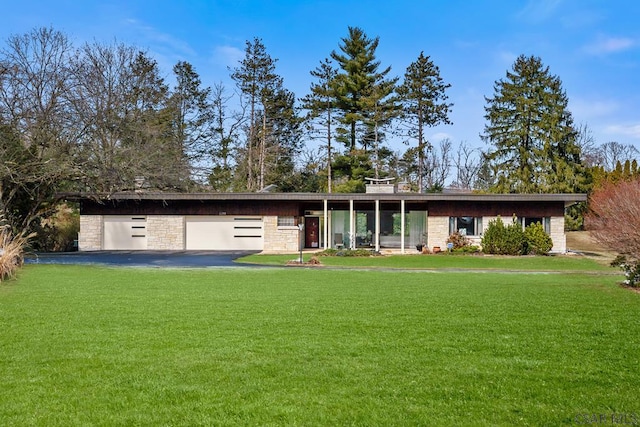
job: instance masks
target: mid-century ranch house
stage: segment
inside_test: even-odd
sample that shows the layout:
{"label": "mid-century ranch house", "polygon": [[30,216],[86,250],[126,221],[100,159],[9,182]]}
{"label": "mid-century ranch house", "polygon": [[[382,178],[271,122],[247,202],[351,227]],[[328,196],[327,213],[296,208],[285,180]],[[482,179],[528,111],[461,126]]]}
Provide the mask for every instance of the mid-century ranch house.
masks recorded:
{"label": "mid-century ranch house", "polygon": [[246,250],[270,252],[295,252],[302,248],[368,248],[378,250],[392,248],[400,252],[415,253],[418,244],[445,249],[448,236],[458,230],[478,244],[488,223],[499,216],[509,222],[515,214],[523,227],[533,222],[541,222],[553,241],[552,252],[566,252],[564,221],[565,207],[586,200],[586,194],[486,194],[451,192],[437,193],[398,192],[398,185],[388,184],[367,184],[367,193],[184,193],[130,192],[105,195],[69,195],[67,199],[80,201],[80,228],[78,247],[80,251],[117,250]]}

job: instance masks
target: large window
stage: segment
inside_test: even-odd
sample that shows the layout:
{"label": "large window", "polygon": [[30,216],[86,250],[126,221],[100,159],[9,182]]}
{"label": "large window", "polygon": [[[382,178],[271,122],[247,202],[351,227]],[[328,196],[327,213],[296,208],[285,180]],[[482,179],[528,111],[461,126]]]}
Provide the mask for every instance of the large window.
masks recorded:
{"label": "large window", "polygon": [[548,234],[550,234],[550,217],[523,217],[525,218],[520,218],[521,224],[523,225],[523,229],[532,224],[539,223],[543,225],[544,229],[544,231]]}
{"label": "large window", "polygon": [[477,217],[464,216],[460,217],[450,217],[449,233],[452,234],[458,232],[464,236],[476,236],[482,234],[482,217]]}

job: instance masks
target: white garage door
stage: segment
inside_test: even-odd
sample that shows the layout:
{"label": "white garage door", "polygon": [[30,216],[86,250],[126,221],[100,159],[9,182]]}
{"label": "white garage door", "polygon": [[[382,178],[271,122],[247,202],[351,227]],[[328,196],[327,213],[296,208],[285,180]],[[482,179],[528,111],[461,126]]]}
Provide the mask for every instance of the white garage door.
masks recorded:
{"label": "white garage door", "polygon": [[194,216],[186,218],[186,250],[262,250],[264,246],[263,221],[261,217],[208,216]]}
{"label": "white garage door", "polygon": [[147,241],[146,216],[106,216],[104,219],[104,243],[103,248],[106,250],[143,250],[147,249]]}

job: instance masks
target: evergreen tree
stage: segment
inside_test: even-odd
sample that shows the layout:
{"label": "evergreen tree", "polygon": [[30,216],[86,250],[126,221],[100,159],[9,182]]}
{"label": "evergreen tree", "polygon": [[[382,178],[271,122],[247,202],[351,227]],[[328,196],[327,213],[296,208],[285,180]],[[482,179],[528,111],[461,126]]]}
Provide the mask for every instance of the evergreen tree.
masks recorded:
{"label": "evergreen tree", "polygon": [[248,100],[249,115],[248,120],[247,140],[244,149],[238,153],[245,161],[239,162],[238,166],[243,168],[246,176],[246,189],[252,191],[264,187],[265,183],[267,145],[272,136],[269,132],[268,123],[272,117],[267,117],[267,104],[272,101],[277,94],[282,94],[283,79],[275,73],[275,64],[277,60],[273,59],[266,51],[265,47],[260,38],[254,38],[253,42],[246,41],[245,57],[240,63],[239,67],[234,69],[231,77],[236,83],[241,92]]}
{"label": "evergreen tree", "polygon": [[[339,168],[343,179],[339,186],[343,190],[364,189],[363,177],[378,176],[379,170],[372,173],[371,169],[379,169],[381,164],[380,145],[384,137],[383,128],[388,125],[396,111],[396,101],[392,95],[397,79],[389,79],[390,66],[380,72],[380,62],[376,60],[375,52],[379,43],[379,38],[371,39],[358,27],[349,27],[349,37],[341,39],[340,52],[332,51],[331,56],[337,63],[339,70],[331,85],[341,126],[336,129],[336,140],[344,143],[347,150],[346,157],[341,160]],[[376,159],[371,162],[369,149],[373,147]],[[353,183],[346,183],[345,179],[358,181]],[[351,159],[350,165],[342,161]],[[362,149],[357,149],[359,141]]]}
{"label": "evergreen tree", "polygon": [[144,52],[138,52],[130,67],[131,79],[126,99],[126,127],[122,145],[135,153],[131,168],[125,168],[124,173],[129,176],[127,182],[137,181],[137,176],[144,177],[144,186],[162,190],[186,190],[191,184],[190,166],[181,141],[177,141],[174,135],[175,114],[169,99],[170,94],[169,89],[161,75],[157,62]]}
{"label": "evergreen tree", "polygon": [[363,105],[365,109],[365,120],[366,132],[363,138],[363,145],[366,151],[370,145],[373,150],[373,157],[374,177],[379,179],[383,160],[381,143],[385,138],[384,128],[388,126],[394,118],[400,114],[400,110],[397,96],[393,96],[398,78],[386,79],[381,75],[377,75],[375,80],[369,89],[369,91],[363,99]]}
{"label": "evergreen tree", "polygon": [[577,134],[571,114],[567,109],[568,99],[562,88],[560,79],[550,74],[539,58],[521,55],[515,62],[511,71],[507,72],[505,80],[497,81],[494,86],[494,97],[486,99],[486,123],[483,139],[494,148],[487,152],[486,158],[490,163],[497,183],[490,189],[496,192],[519,193],[554,193],[584,191],[587,177],[580,156],[580,149],[576,142]]}
{"label": "evergreen tree", "polygon": [[[281,87],[277,87],[274,93],[269,96],[264,105],[263,126],[261,133],[261,140],[265,142],[261,143],[260,168],[260,188],[271,183],[280,183],[294,172],[294,160],[300,149],[300,120],[294,107],[295,103],[295,95],[290,91]],[[281,192],[295,190],[294,188],[280,188]]]}
{"label": "evergreen tree", "polygon": [[418,191],[423,193],[423,181],[421,177],[424,175],[425,151],[432,148],[425,136],[426,129],[442,123],[451,124],[448,116],[451,111],[452,104],[446,102],[448,98],[445,92],[451,85],[445,83],[440,74],[439,69],[422,51],[417,60],[407,67],[404,77],[404,81],[398,88],[398,93],[404,108],[403,117],[408,125],[408,137],[417,140],[418,166]]}
{"label": "evergreen tree", "polygon": [[176,84],[171,95],[170,101],[175,115],[174,124],[174,133],[177,145],[182,147],[184,155],[191,164],[192,175],[201,183],[204,179],[204,161],[207,153],[208,143],[212,136],[213,118],[213,107],[209,99],[211,92],[210,87],[203,87],[199,75],[190,63],[181,60],[172,68],[176,79]]}
{"label": "evergreen tree", "polygon": [[358,137],[358,124],[363,125],[370,108],[368,97],[381,95],[381,93],[375,94],[374,86],[383,83],[391,68],[388,67],[382,71],[377,70],[381,62],[376,60],[375,52],[379,43],[379,38],[371,39],[366,36],[362,29],[355,27],[349,27],[349,36],[342,39],[343,44],[339,46],[341,53],[334,51],[330,55],[338,64],[340,71],[333,80],[333,88],[336,99],[336,106],[341,112],[340,122],[347,127],[342,130],[342,140],[350,151],[356,150]]}
{"label": "evergreen tree", "polygon": [[331,168],[332,158],[332,142],[333,136],[332,131],[334,122],[335,98],[334,92],[332,88],[332,83],[337,74],[337,70],[333,66],[329,59],[325,58],[316,69],[309,73],[318,80],[310,85],[311,93],[305,96],[302,100],[302,108],[307,110],[306,120],[310,127],[312,133],[317,132],[316,125],[324,132],[323,138],[326,140],[326,158],[327,190],[328,194],[332,192],[332,172]]}

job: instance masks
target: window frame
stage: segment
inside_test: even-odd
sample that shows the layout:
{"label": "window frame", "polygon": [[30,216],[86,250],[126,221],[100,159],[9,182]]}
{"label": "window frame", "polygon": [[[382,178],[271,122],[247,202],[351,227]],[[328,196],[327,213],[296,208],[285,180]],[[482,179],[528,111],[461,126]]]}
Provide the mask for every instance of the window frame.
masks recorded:
{"label": "window frame", "polygon": [[[475,237],[482,236],[483,232],[483,216],[466,216],[449,216],[449,235],[459,231],[461,235],[468,237]],[[459,220],[464,218],[469,218],[473,227],[473,233],[468,233],[464,227],[459,227]],[[463,228],[465,231],[464,233],[460,232]]]}
{"label": "window frame", "polygon": [[296,227],[296,217],[294,216],[277,216],[277,227]]}
{"label": "window frame", "polygon": [[521,217],[520,221],[523,230],[529,225],[533,223],[540,222],[543,226],[543,228],[546,234],[549,235],[551,234],[551,217]]}

